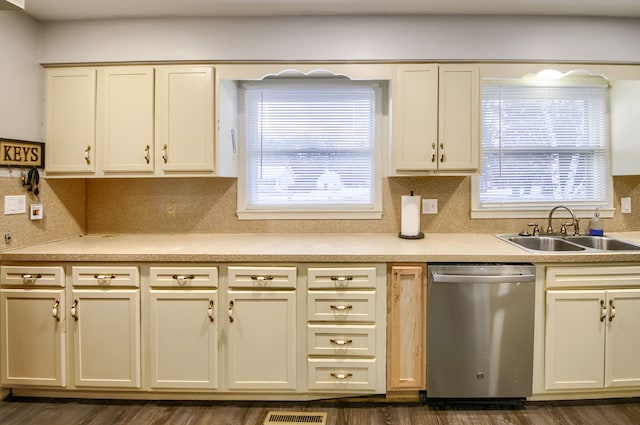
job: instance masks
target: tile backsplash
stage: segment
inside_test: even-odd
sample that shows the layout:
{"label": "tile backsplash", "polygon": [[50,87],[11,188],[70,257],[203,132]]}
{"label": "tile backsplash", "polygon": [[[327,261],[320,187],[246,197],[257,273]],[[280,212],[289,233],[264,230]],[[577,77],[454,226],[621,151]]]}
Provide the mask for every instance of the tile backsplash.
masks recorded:
{"label": "tile backsplash", "polygon": [[[82,179],[49,180],[40,178],[40,192],[38,200],[22,186],[20,177],[0,177],[0,190],[3,212],[0,218],[0,252],[11,249],[34,245],[81,235],[86,233],[86,181]],[[4,199],[5,195],[26,195],[27,201],[27,214],[4,215]],[[29,204],[38,203],[43,204],[43,220],[29,220]],[[11,233],[12,239],[8,245],[4,241],[4,236],[7,231]]]}
{"label": "tile backsplash", "polygon": [[[424,233],[493,233],[522,231],[526,224],[527,219],[470,219],[470,199],[471,181],[470,177],[394,177],[384,179],[383,192],[383,217],[379,220],[238,220],[236,213],[237,180],[221,178],[90,179],[41,179],[40,201],[44,207],[44,219],[31,221],[27,214],[1,215],[0,236],[9,231],[13,234],[11,244],[0,243],[0,251],[59,240],[84,234],[152,233],[180,234],[193,233],[397,233],[400,229],[400,197],[412,191],[423,198],[434,198],[438,200],[438,215],[421,215],[421,228]],[[617,211],[614,218],[602,220],[605,231],[640,231],[640,176],[614,177],[615,203]],[[26,194],[18,178],[4,177],[0,179],[0,194],[7,195]],[[632,197],[632,214],[622,214],[619,211],[620,197]],[[176,217],[169,218],[166,213],[166,203],[175,203]],[[28,193],[27,204],[35,202],[34,196]],[[583,222],[583,230],[589,225]]]}
{"label": "tile backsplash", "polygon": [[[91,234],[118,233],[252,233],[274,232],[311,233],[317,232],[342,233],[382,232],[393,233],[400,231],[400,197],[412,191],[423,198],[438,198],[438,215],[422,215],[421,226],[424,232],[440,233],[453,232],[516,232],[524,229],[527,219],[470,219],[470,201],[471,179],[467,177],[393,177],[384,179],[383,192],[383,216],[381,220],[238,220],[236,212],[237,180],[217,178],[113,179],[93,179],[87,181],[87,232]],[[621,214],[617,212],[613,219],[602,219],[605,231],[640,230],[640,176],[614,178],[616,208],[619,208],[620,197],[632,197],[632,214]],[[174,203],[176,207],[176,218],[167,218],[166,213],[166,203]]]}

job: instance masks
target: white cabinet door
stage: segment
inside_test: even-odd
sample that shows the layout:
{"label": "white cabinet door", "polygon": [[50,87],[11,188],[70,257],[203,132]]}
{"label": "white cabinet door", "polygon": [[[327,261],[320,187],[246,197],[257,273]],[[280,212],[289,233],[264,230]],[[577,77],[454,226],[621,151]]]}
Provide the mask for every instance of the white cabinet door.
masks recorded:
{"label": "white cabinet door", "polygon": [[69,321],[73,337],[74,353],[74,367],[75,385],[79,387],[93,386],[98,387],[125,387],[136,388],[140,387],[140,306],[138,289],[73,289]]}
{"label": "white cabinet door", "polygon": [[637,139],[640,129],[640,80],[615,80],[611,82],[610,97],[611,166],[611,172],[613,176],[624,175],[640,175],[640,165],[637,159],[640,155],[640,149]]}
{"label": "white cabinet door", "polygon": [[106,173],[140,172],[153,173],[154,166],[154,67],[104,67],[98,69],[97,143],[101,150],[102,170]]}
{"label": "white cabinet door", "polygon": [[95,68],[62,68],[46,70],[46,93],[46,172],[51,173],[65,173],[90,175],[95,172],[95,158],[96,74]]}
{"label": "white cabinet door", "polygon": [[606,295],[604,290],[555,290],[547,292],[546,300],[547,306],[545,353],[545,389],[601,389],[604,383],[605,330],[606,322]]}
{"label": "white cabinet door", "polygon": [[229,389],[274,390],[296,390],[296,325],[295,292],[271,290],[265,291],[243,291],[229,290],[228,295],[227,316],[227,359],[228,385]]}
{"label": "white cabinet door", "polygon": [[409,64],[399,66],[393,90],[392,174],[419,174],[420,172],[469,174],[475,172],[479,166],[479,118],[478,65],[456,64],[445,65]]}
{"label": "white cabinet door", "polygon": [[160,175],[168,175],[183,172],[199,172],[212,174],[214,170],[214,66],[174,66],[174,67],[156,67],[156,154]]}
{"label": "white cabinet door", "polygon": [[631,289],[627,290],[607,290],[607,302],[608,313],[607,320],[605,366],[605,387],[640,387],[640,289]]}
{"label": "white cabinet door", "polygon": [[393,167],[396,172],[411,171],[437,170],[438,118],[438,65],[399,65],[396,80],[397,87],[393,89],[393,112],[394,118],[392,139],[393,157]]}
{"label": "white cabinet door", "polygon": [[0,333],[0,349],[2,384],[9,386],[43,386],[64,387],[66,383],[66,360],[64,323],[64,289],[2,289],[0,293],[0,309],[2,313]]}
{"label": "white cabinet door", "polygon": [[459,64],[439,65],[439,100],[438,115],[439,119],[438,134],[438,170],[476,170],[479,165],[479,114],[478,91],[478,69],[477,65]]}
{"label": "white cabinet door", "polygon": [[217,299],[217,290],[150,290],[150,318],[151,388],[198,388],[215,389],[218,384],[218,329],[216,313],[218,308]]}

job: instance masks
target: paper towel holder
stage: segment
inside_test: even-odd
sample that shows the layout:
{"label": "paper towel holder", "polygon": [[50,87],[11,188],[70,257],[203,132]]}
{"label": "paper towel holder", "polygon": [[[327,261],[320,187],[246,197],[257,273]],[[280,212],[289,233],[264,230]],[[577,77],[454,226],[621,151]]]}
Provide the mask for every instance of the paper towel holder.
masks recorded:
{"label": "paper towel holder", "polygon": [[403,233],[404,229],[404,206],[405,208],[404,202],[405,198],[414,197],[414,191],[410,191],[409,197],[402,196],[403,202],[402,206],[403,210],[403,215],[402,219],[403,223],[402,225],[402,229],[399,233],[398,236],[403,239],[420,239],[424,238],[424,232],[419,231],[420,225],[420,219],[419,196],[418,200],[417,221],[418,233],[411,233],[407,234]]}

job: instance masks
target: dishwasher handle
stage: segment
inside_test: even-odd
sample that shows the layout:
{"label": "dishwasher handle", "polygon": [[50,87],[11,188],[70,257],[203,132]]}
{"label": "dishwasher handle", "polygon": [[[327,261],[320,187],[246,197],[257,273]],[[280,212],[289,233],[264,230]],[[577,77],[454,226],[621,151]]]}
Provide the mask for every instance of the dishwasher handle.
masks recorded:
{"label": "dishwasher handle", "polygon": [[432,281],[438,283],[507,283],[530,282],[535,280],[535,275],[533,274],[494,275],[461,275],[457,274],[453,275],[435,272],[432,275]]}

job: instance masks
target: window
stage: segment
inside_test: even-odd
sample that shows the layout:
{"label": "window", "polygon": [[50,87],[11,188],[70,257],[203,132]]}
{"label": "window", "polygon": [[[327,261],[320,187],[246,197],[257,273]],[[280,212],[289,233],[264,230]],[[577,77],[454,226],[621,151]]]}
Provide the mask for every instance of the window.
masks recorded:
{"label": "window", "polygon": [[239,193],[238,214],[240,218],[381,218],[380,137],[380,109],[381,89],[378,84],[334,79],[299,79],[252,82],[242,84],[244,123],[243,166]]}
{"label": "window", "polygon": [[588,210],[591,214],[596,207],[606,210],[612,206],[608,160],[608,130],[607,121],[608,87],[602,78],[591,78],[579,83],[568,81],[551,83],[512,81],[486,81],[483,88],[482,105],[482,174],[475,181],[473,217],[534,217],[554,206],[562,204],[577,210]]}

